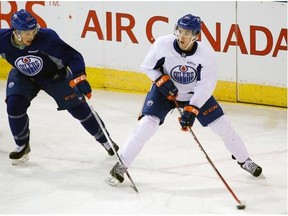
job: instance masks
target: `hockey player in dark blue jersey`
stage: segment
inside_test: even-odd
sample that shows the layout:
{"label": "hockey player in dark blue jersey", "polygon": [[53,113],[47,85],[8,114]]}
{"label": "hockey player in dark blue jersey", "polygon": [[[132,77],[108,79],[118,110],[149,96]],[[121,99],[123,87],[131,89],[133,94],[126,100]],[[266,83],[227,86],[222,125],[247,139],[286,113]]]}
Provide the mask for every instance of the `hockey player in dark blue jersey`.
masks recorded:
{"label": "hockey player in dark blue jersey", "polygon": [[[81,54],[62,40],[53,29],[44,28],[40,28],[35,18],[28,12],[22,9],[11,16],[11,29],[0,29],[0,56],[8,61],[13,67],[10,72],[8,77],[6,91],[6,98],[7,110],[10,128],[16,144],[16,149],[10,153],[9,157],[14,165],[27,161],[30,150],[29,139],[30,141],[29,119],[27,112],[31,102],[37,95],[40,90],[44,90],[48,94],[53,97],[58,106],[58,110],[67,110],[72,116],[80,121],[83,126],[107,151],[110,156],[115,154],[97,121],[93,112],[85,100],[85,95],[89,100],[92,91],[89,83],[86,78],[85,67],[85,63]],[[119,147],[112,141],[115,150],[117,151]]]}

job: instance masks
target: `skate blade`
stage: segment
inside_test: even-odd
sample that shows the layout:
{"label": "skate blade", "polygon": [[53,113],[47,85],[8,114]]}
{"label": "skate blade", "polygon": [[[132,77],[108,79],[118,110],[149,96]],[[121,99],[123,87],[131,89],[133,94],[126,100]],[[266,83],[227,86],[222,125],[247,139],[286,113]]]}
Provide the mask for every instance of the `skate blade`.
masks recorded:
{"label": "skate blade", "polygon": [[29,160],[29,156],[30,155],[27,154],[23,155],[23,157],[19,159],[12,159],[12,165],[19,165],[24,163],[28,161]]}
{"label": "skate blade", "polygon": [[261,179],[265,179],[266,178],[264,174],[262,173],[256,178]]}
{"label": "skate blade", "polygon": [[109,177],[104,181],[111,186],[115,187],[116,186],[120,183],[120,181],[114,177],[110,176],[112,177]]}

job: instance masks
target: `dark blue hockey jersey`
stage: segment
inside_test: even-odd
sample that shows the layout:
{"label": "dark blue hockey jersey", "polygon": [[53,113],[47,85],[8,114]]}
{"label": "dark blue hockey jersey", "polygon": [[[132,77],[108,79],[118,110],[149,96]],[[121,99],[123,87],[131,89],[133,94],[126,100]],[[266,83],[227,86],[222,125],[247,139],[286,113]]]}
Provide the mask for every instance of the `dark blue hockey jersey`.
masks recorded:
{"label": "dark blue hockey jersey", "polygon": [[57,34],[54,30],[46,28],[40,28],[39,31],[30,46],[26,46],[24,49],[20,49],[14,46],[11,41],[11,38],[13,30],[11,29],[0,29],[0,53],[1,57],[5,59],[15,68],[20,72],[25,75],[33,78],[37,82],[41,83],[45,83],[45,80],[51,78],[60,70],[64,68],[69,67],[73,75],[85,72],[85,65],[84,60],[81,54],[62,40]]}

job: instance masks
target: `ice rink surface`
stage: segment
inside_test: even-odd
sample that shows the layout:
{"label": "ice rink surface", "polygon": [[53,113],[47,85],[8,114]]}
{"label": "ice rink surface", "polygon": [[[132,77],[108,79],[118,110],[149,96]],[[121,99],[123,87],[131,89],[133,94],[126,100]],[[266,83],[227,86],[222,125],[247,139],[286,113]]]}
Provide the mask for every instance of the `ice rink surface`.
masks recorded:
{"label": "ice rink surface", "polygon": [[[5,81],[0,81],[0,123],[0,214],[132,214],[147,215],[172,214],[176,215],[189,214],[252,214],[267,214],[265,215],[287,214],[287,110],[273,107],[219,102],[230,118],[233,125],[245,142],[252,159],[262,167],[264,176],[255,178],[239,167],[225,148],[220,138],[208,128],[204,128],[196,121],[193,129],[203,147],[223,177],[239,199],[246,202],[246,210],[236,210],[237,203],[217,175],[193,139],[189,132],[182,132],[178,123],[178,114],[176,110],[167,116],[165,124],[161,126],[157,133],[145,146],[129,169],[130,174],[139,190],[139,194],[135,193],[129,186],[127,177],[122,184],[116,187],[109,186],[105,182],[110,170],[117,161],[117,157],[110,157],[102,147],[82,127],[78,121],[74,119],[65,111],[57,111],[56,103],[43,90],[33,101],[29,110],[31,137],[30,143],[31,147],[30,160],[25,164],[13,167],[8,157],[10,151],[14,149],[15,145],[8,125],[5,101]],[[119,144],[120,148],[137,123],[137,116],[142,106],[145,94],[132,94],[98,90],[93,90],[93,97],[89,102],[104,120],[113,140]]]}

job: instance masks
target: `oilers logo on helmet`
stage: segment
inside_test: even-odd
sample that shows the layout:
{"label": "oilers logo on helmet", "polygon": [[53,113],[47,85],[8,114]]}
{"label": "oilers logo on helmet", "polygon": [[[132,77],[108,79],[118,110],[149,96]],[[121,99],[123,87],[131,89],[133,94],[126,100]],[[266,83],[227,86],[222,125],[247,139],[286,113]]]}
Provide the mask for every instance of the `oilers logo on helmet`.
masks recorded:
{"label": "oilers logo on helmet", "polygon": [[28,76],[33,76],[39,73],[43,67],[43,60],[39,57],[31,55],[28,56],[20,57],[15,61],[15,67],[22,73]]}
{"label": "oilers logo on helmet", "polygon": [[171,70],[170,75],[174,81],[175,80],[178,83],[183,84],[187,84],[191,83],[197,78],[197,74],[195,69],[193,67],[184,65],[179,65],[177,66],[176,66]]}

